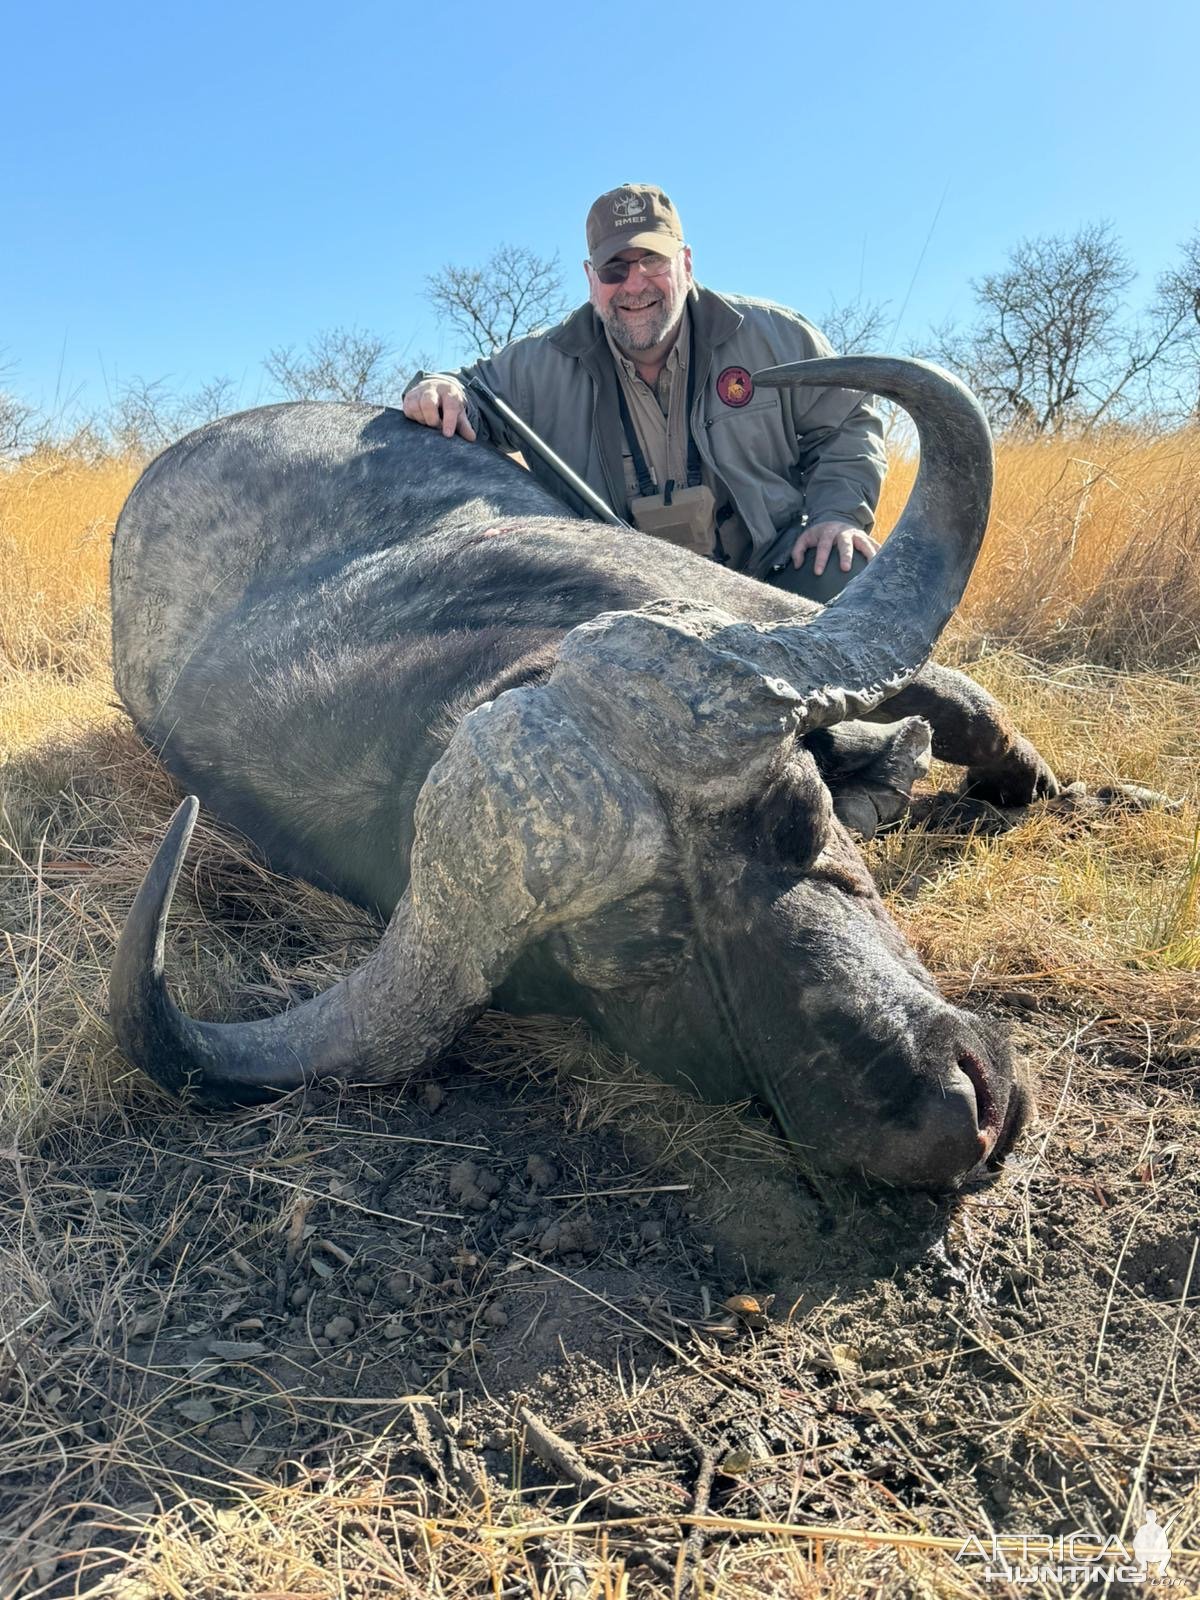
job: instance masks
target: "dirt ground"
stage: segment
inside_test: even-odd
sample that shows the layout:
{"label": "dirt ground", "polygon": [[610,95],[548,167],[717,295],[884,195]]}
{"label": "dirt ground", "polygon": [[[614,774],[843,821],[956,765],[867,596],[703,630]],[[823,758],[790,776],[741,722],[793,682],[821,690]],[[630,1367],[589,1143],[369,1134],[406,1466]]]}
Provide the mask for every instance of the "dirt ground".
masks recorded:
{"label": "dirt ground", "polygon": [[[1040,1119],[998,1176],[952,1200],[902,1194],[797,1174],[750,1115],[693,1105],[597,1053],[577,1027],[488,1015],[436,1079],[402,1088],[312,1093],[221,1117],[181,1109],[124,1070],[105,1039],[102,984],[117,928],[172,801],[167,785],[119,727],[10,769],[6,794],[21,863],[8,878],[5,924],[43,952],[9,997],[5,1041],[15,1082],[0,1194],[0,1516],[5,1595],[213,1596],[706,1594],[859,1596],[1016,1595],[1031,1587],[986,1576],[983,1558],[938,1547],[999,1534],[1131,1539],[1147,1505],[1170,1527],[1173,1565],[1151,1591],[1199,1594],[1200,1404],[1198,1216],[1200,1001],[1193,978],[1164,991],[1133,973],[1100,1004],[1048,996],[1033,975],[971,997],[1009,1020],[1040,1077]],[[311,891],[269,879],[242,848],[210,830],[187,874],[167,959],[183,1003],[212,1015],[274,1010],[358,960],[374,935],[362,917]],[[943,820],[929,851],[944,862],[966,847]],[[17,1004],[43,1021],[40,1042],[14,1030]],[[1078,1581],[1048,1579],[1035,1593],[1082,1593]],[[883,1549],[834,1535],[884,1529]],[[773,1526],[826,1528],[828,1543]]]}

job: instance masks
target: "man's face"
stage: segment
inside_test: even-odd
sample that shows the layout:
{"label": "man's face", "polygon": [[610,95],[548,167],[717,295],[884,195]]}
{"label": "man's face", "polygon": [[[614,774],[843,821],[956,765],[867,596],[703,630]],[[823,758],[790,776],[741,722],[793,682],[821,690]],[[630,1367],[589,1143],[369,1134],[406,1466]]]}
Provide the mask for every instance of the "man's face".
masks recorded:
{"label": "man's face", "polygon": [[[585,262],[591,301],[617,347],[631,354],[652,350],[665,341],[677,329],[683,315],[692,280],[690,248],[684,245],[671,260],[668,271],[660,276],[650,276],[635,264],[624,282],[608,285],[601,282],[590,262]],[[655,253],[644,249],[632,248],[618,252],[615,259],[637,264],[644,258],[657,259]]]}

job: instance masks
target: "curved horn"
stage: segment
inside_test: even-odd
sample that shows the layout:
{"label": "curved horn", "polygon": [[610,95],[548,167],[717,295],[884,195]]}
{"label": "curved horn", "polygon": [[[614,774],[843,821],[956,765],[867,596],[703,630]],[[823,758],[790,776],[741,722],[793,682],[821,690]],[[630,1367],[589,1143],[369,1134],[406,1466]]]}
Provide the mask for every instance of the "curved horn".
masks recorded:
{"label": "curved horn", "polygon": [[588,913],[638,887],[657,857],[657,811],[637,779],[605,758],[554,697],[539,689],[517,689],[465,717],[419,794],[409,886],[371,960],[327,991],[275,1017],[230,1025],[195,1021],[172,1004],[164,977],[164,927],[199,806],[190,796],[177,810],[122,931],[110,986],[110,1019],[118,1045],[127,1059],[171,1091],[214,1102],[254,1100],[326,1076],[374,1082],[397,1080],[439,1057],[483,1008],[524,945],[563,919]]}
{"label": "curved horn", "polygon": [[986,525],[992,484],[992,444],[986,417],[969,391],[948,373],[925,363],[882,357],[846,357],[796,363],[755,374],[755,383],[857,386],[900,402],[916,422],[921,450],[918,476],[898,526],[865,572],[816,618],[766,625],[744,622],[706,604],[661,600],[634,611],[605,614],[573,630],[563,642],[551,682],[607,728],[608,740],[664,795],[674,793],[725,805],[760,788],[772,763],[796,733],[866,714],[905,684],[924,664],[965,589]]}
{"label": "curved horn", "polygon": [[785,674],[806,704],[805,726],[823,726],[867,713],[906,682],[924,665],[966,588],[987,525],[993,481],[993,450],[989,423],[974,395],[955,376],[929,363],[878,356],[848,356],[794,363],[754,373],[753,382],[764,386],[831,385],[860,389],[898,402],[912,416],[919,437],[920,459],[916,480],[898,524],[866,570],[811,624],[799,629],[789,623],[766,631],[794,661]]}

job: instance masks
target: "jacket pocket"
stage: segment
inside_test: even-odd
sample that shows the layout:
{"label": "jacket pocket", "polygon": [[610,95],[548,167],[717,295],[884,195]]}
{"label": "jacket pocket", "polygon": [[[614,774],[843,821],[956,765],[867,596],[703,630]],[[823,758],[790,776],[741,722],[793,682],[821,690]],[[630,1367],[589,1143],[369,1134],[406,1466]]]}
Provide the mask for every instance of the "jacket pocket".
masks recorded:
{"label": "jacket pocket", "polygon": [[723,405],[706,421],[706,427],[710,432],[729,422],[753,417],[767,411],[778,410],[778,399],[772,394],[760,400],[753,400],[744,407],[728,407]]}

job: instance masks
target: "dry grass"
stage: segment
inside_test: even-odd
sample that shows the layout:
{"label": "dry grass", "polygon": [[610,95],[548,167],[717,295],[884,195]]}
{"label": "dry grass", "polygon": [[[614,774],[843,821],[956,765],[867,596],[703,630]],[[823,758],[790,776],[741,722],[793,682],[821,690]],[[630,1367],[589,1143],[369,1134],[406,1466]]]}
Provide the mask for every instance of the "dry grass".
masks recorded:
{"label": "dry grass", "polygon": [[0,474],[0,753],[43,738],[57,726],[81,716],[94,720],[112,697],[108,673],[108,565],[113,524],[140,467],[127,459],[92,461],[45,451]]}
{"label": "dry grass", "polygon": [[[1154,1292],[1131,1284],[1122,1263],[1161,1252],[1183,1278],[1200,1132],[1190,1081],[1200,1057],[1200,643],[1200,439],[1195,435],[1003,447],[992,533],[951,641],[1060,771],[1093,784],[1129,779],[1178,798],[1181,808],[1078,821],[1038,813],[1005,834],[897,831],[873,846],[872,864],[933,968],[953,996],[1015,1013],[1043,1078],[1043,1123],[1007,1184],[964,1210],[963,1302],[933,1308],[893,1392],[846,1357],[878,1285],[796,1314],[782,1330],[799,1386],[818,1370],[837,1400],[822,1428],[870,1414],[869,1448],[830,1476],[824,1528],[889,1529],[896,1541],[883,1553],[820,1540],[768,1527],[813,1519],[759,1512],[759,1534],[710,1539],[700,1591],[713,1596],[1001,1595],[1009,1591],[949,1565],[934,1533],[983,1530],[996,1505],[979,1491],[1010,1461],[1054,1462],[1029,1521],[1085,1507],[1090,1528],[1110,1534],[1150,1471],[1156,1500],[1189,1539],[1200,1518],[1195,1482],[1196,1352],[1187,1283]],[[518,1479],[486,1504],[389,1471],[386,1438],[358,1416],[320,1466],[232,1477],[215,1456],[200,1481],[165,1477],[157,1453],[179,1420],[139,1399],[145,1377],[118,1354],[144,1308],[214,1292],[184,1270],[162,1285],[147,1267],[184,1212],[131,1221],[120,1198],[175,1149],[217,1158],[231,1137],[223,1122],[199,1130],[148,1102],[114,1052],[103,1020],[105,983],[117,932],[173,797],[111,704],[105,588],[110,529],[135,467],[41,457],[0,477],[0,1058],[0,1151],[15,1176],[0,1218],[0,1428],[11,1472],[38,1474],[45,1513],[20,1528],[24,1595],[93,1592],[127,1597],[529,1594],[535,1600],[600,1600],[672,1589],[631,1564],[617,1524],[569,1530],[561,1503]],[[275,879],[215,829],[201,830],[171,927],[170,967],[185,1005],[211,1015],[275,1009],[354,963],[373,936],[369,923],[317,892]],[[475,1065],[512,1075],[574,1065],[565,1103],[570,1131],[644,1129],[643,1169],[715,1194],[701,1220],[736,1230],[747,1193],[785,1213],[787,1180],[726,1114],[684,1108],[563,1039],[493,1022],[474,1036]],[[771,1352],[692,1341],[675,1328],[685,1360],[626,1395],[630,1434],[651,1437],[655,1407],[689,1405],[696,1428],[723,1397],[762,1386]],[[271,1182],[314,1185],[313,1162],[342,1130],[280,1117],[248,1185],[232,1172],[204,1201],[223,1244],[248,1251],[249,1207]],[[1118,1390],[1086,1387],[1120,1341],[1137,1345],[1167,1401],[1120,1417]],[[1024,1274],[1022,1296],[1055,1308],[1043,1326],[1007,1332],[979,1308],[997,1268]],[[1102,1272],[1055,1298],[1053,1225]],[[1088,1375],[1055,1364],[1078,1320],[1088,1322]],[[931,1488],[919,1513],[887,1487],[899,1471]],[[927,1429],[963,1472],[933,1485]],[[762,1462],[748,1476],[747,1504],[769,1505]],[[1010,1384],[1007,1399],[972,1375],[987,1363]],[[887,492],[893,513],[909,469],[901,462]],[[102,1176],[119,1144],[128,1167],[117,1180]]]}
{"label": "dry grass", "polygon": [[1200,751],[1200,677],[1118,672],[1083,666],[1049,668],[1007,650],[973,662],[972,674],[1012,708],[1017,722],[1064,779],[1083,778],[1094,788],[1131,781],[1180,801],[1178,810],[1115,811],[1085,827],[1066,828],[1052,811],[1034,811],[1014,832],[938,842],[936,834],[900,830],[878,841],[875,870],[913,925],[933,966],[950,983],[1038,974],[1058,979],[1058,990],[1103,990],[1115,973],[1155,974],[1200,971],[1198,902],[1197,762]]}
{"label": "dry grass", "polygon": [[[972,656],[1002,643],[1046,659],[1083,661],[1117,667],[1175,667],[1198,660],[1200,647],[1200,430],[1186,430],[1159,438],[1118,430],[1077,441],[1060,439],[1000,444],[990,532],[950,637],[953,647]],[[911,485],[916,463],[902,459],[893,464],[880,509],[881,527],[893,525]]]}
{"label": "dry grass", "polygon": [[94,612],[102,618],[106,609],[110,541],[115,518],[141,468],[135,460],[119,458],[94,461],[42,451],[0,475],[0,552],[5,588],[0,614],[0,652],[9,666],[36,669],[54,664],[67,673],[92,666],[95,654],[81,655],[85,640],[97,638],[88,631]]}
{"label": "dry grass", "polygon": [[[1043,660],[1071,660],[1124,668],[1183,668],[1200,661],[1200,430],[1184,431],[1159,438],[1121,430],[1080,441],[1054,440],[1000,446],[992,521],[978,566],[948,642],[952,653],[969,659],[1003,644]],[[61,686],[96,679],[90,713],[107,692],[107,565],[112,524],[139,468],[129,458],[92,461],[44,452],[0,474],[0,682],[0,751],[45,735],[47,725],[80,709],[80,695]],[[892,526],[911,484],[915,463],[902,457],[893,463],[880,510],[881,528]]]}

